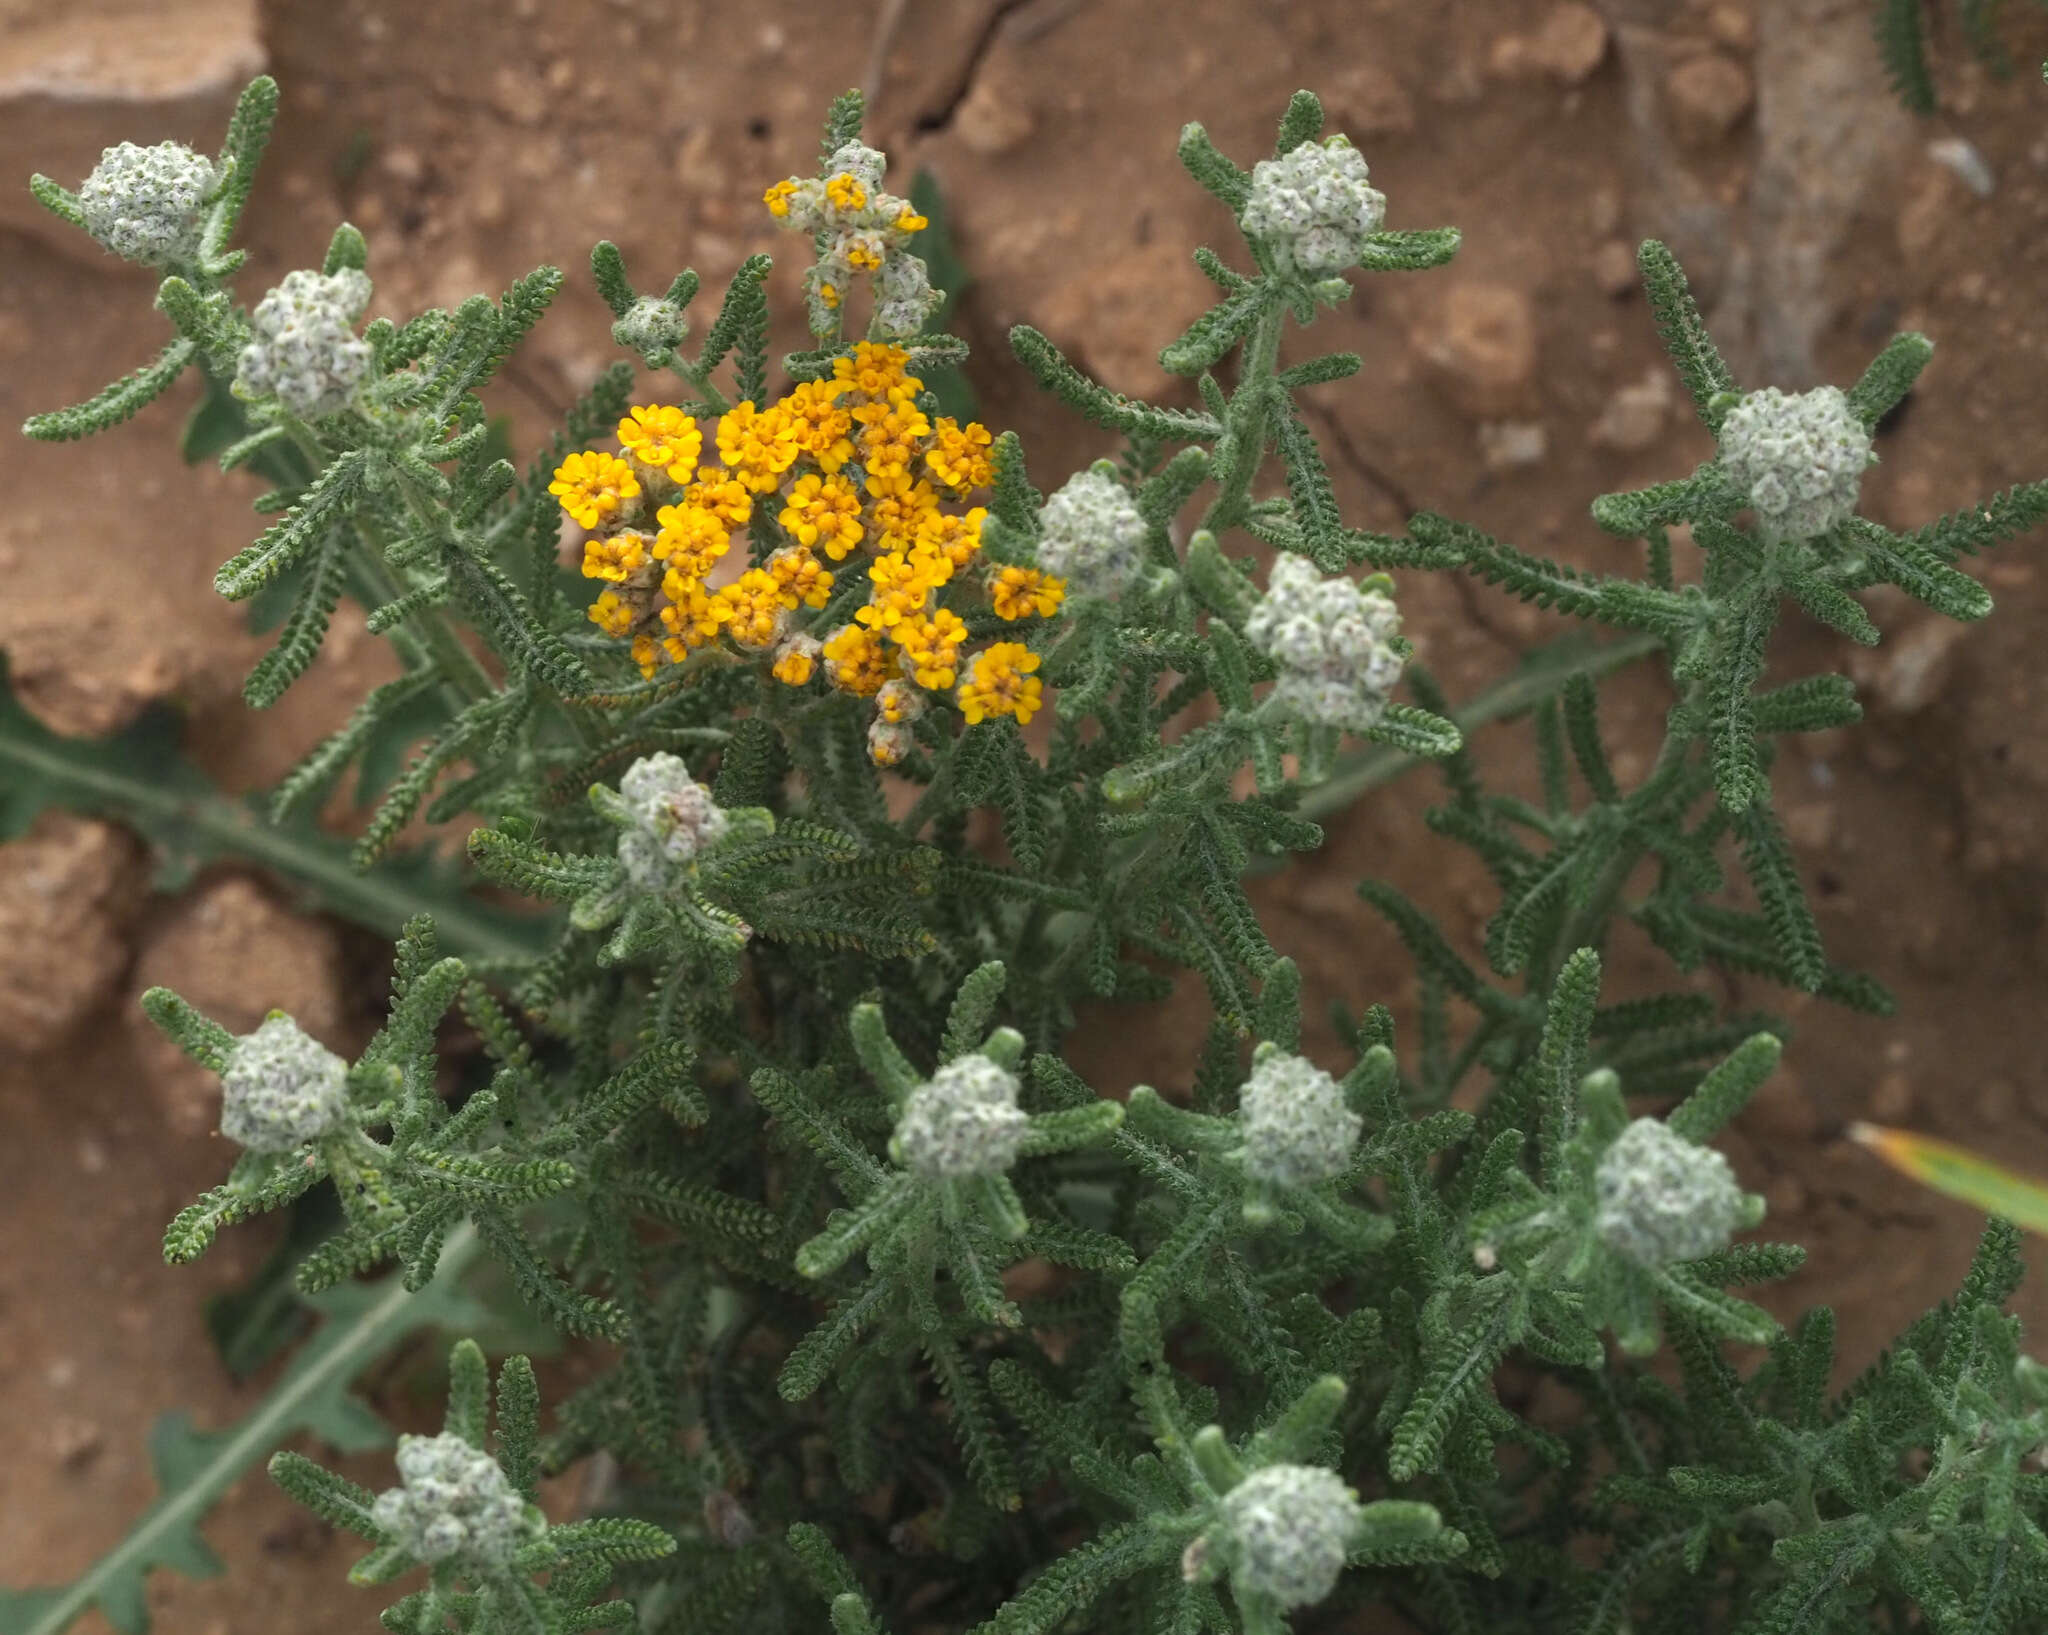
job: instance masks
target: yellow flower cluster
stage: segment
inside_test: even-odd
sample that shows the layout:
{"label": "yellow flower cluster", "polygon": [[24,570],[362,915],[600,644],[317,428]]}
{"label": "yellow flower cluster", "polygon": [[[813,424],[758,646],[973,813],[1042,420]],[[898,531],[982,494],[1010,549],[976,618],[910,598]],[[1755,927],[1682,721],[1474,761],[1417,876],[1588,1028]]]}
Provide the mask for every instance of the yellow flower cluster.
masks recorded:
{"label": "yellow flower cluster", "polygon": [[[586,531],[582,573],[606,585],[588,615],[604,635],[628,642],[644,676],[707,646],[762,659],[775,681],[801,688],[820,676],[840,691],[881,701],[870,746],[882,765],[901,759],[923,702],[916,690],[953,692],[969,723],[1005,716],[1027,722],[1041,703],[1036,657],[1019,641],[998,642],[968,659],[966,609],[983,606],[1005,621],[1052,617],[1063,605],[1065,583],[1036,570],[985,563],[979,555],[984,509],[965,502],[993,482],[992,439],[985,427],[927,415],[916,402],[924,384],[908,372],[908,353],[894,346],[864,342],[836,361],[832,378],[802,383],[766,407],[743,401],[704,429],[676,406],[636,405],[616,430],[623,455],[583,450],[564,459],[550,491]],[[806,610],[823,610],[845,572],[857,572],[867,585],[866,601],[835,629],[806,629]],[[780,527],[780,547],[731,553],[734,537],[767,517]]]}

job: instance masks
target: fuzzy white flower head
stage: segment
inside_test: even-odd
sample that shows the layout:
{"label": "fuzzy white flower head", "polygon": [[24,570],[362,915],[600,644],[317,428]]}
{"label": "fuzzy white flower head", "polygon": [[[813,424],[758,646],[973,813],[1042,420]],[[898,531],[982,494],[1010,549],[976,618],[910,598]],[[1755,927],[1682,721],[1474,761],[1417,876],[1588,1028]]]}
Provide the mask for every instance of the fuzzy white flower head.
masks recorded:
{"label": "fuzzy white flower head", "polygon": [[873,327],[879,338],[902,341],[922,333],[930,317],[944,301],[944,295],[930,285],[926,266],[921,259],[906,252],[890,251],[876,277]]}
{"label": "fuzzy white flower head", "polygon": [[519,1548],[539,1531],[528,1507],[495,1460],[454,1433],[431,1436],[401,1435],[396,1460],[403,1485],[378,1495],[371,1516],[400,1547],[426,1563],[450,1561],[473,1570],[501,1570],[509,1566]]}
{"label": "fuzzy white flower head", "polygon": [[1610,1248],[1646,1266],[1661,1266],[1698,1258],[1725,1248],[1734,1232],[1754,1223],[1755,1212],[1723,1154],[1675,1134],[1662,1120],[1644,1117],[1632,1122],[1601,1157],[1596,1172],[1596,1230]]}
{"label": "fuzzy white flower head", "polygon": [[827,178],[850,173],[869,191],[881,189],[888,163],[885,154],[856,140],[848,143],[834,151],[823,168]]}
{"label": "fuzzy white flower head", "polygon": [[887,767],[898,765],[914,746],[914,731],[908,721],[890,721],[878,718],[870,724],[867,734],[869,756],[876,766]]}
{"label": "fuzzy white flower head", "polygon": [[1314,1466],[1279,1464],[1253,1471],[1222,1497],[1219,1533],[1211,1542],[1222,1551],[1235,1587],[1269,1597],[1285,1610],[1323,1600],[1335,1586],[1365,1514],[1356,1494],[1334,1471]]}
{"label": "fuzzy white flower head", "polygon": [[1077,474],[1046,500],[1039,515],[1041,532],[1036,563],[1043,572],[1067,581],[1071,596],[1114,598],[1136,578],[1144,563],[1146,527],[1134,499],[1111,474],[1106,461]]}
{"label": "fuzzy white flower head", "polygon": [[347,1111],[346,1061],[303,1032],[292,1019],[279,1012],[268,1017],[254,1032],[237,1039],[223,1069],[222,1133],[250,1151],[289,1152],[334,1130]]}
{"label": "fuzzy white flower head", "polygon": [[616,344],[641,356],[650,368],[665,367],[674,349],[687,337],[689,327],[681,309],[663,298],[643,294],[612,326],[612,338]]}
{"label": "fuzzy white flower head", "polygon": [[107,249],[126,259],[154,267],[187,261],[196,255],[204,226],[204,203],[220,178],[213,162],[180,143],[166,142],[148,148],[125,142],[105,149],[98,164],[79,189],[78,198],[86,231]]}
{"label": "fuzzy white flower head", "polygon": [[1377,590],[1364,589],[1343,577],[1325,578],[1304,558],[1283,554],[1271,570],[1268,591],[1247,617],[1244,635],[1255,648],[1273,659],[1281,672],[1275,694],[1280,709],[1311,722],[1362,731],[1379,722],[1401,673],[1403,659],[1393,644],[1401,624],[1394,601]]}
{"label": "fuzzy white flower head", "polygon": [[247,398],[275,397],[300,419],[310,419],[346,408],[371,363],[371,348],[352,329],[371,297],[371,280],[358,269],[344,269],[331,275],[297,269],[266,295],[251,315],[252,339],[239,356],[235,388]]}
{"label": "fuzzy white flower head", "polygon": [[946,1064],[909,1096],[891,1141],[892,1155],[906,1168],[925,1179],[940,1180],[1003,1174],[1013,1165],[1027,1133],[1028,1117],[1017,1104],[1018,1078],[987,1056],[971,1053]]}
{"label": "fuzzy white flower head", "polygon": [[1347,1169],[1362,1128],[1362,1119],[1348,1107],[1339,1083],[1304,1057],[1262,1047],[1240,1096],[1239,1121],[1244,1137],[1242,1159],[1245,1171],[1256,1179],[1293,1187],[1309,1186],[1332,1178]]}
{"label": "fuzzy white flower head", "polygon": [[1873,439],[1839,388],[1829,384],[1801,394],[1785,394],[1773,386],[1746,395],[1728,413],[1718,433],[1720,467],[1735,487],[1749,498],[1767,538],[1805,540],[1833,529],[1854,513],[1864,472],[1874,460]]}
{"label": "fuzzy white flower head", "polygon": [[1244,232],[1265,244],[1281,270],[1317,280],[1338,274],[1362,260],[1370,236],[1379,230],[1385,215],[1386,197],[1369,185],[1369,170],[1363,157],[1341,133],[1319,143],[1305,142],[1280,158],[1261,161],[1254,166],[1248,200],[1239,219]]}
{"label": "fuzzy white flower head", "polygon": [[[692,779],[682,758],[663,752],[637,760],[622,777],[619,793],[634,827],[656,843],[662,856],[673,864],[687,864],[723,837],[731,822],[728,814],[716,805],[711,790]],[[627,837],[621,836],[621,858],[626,858]]]}

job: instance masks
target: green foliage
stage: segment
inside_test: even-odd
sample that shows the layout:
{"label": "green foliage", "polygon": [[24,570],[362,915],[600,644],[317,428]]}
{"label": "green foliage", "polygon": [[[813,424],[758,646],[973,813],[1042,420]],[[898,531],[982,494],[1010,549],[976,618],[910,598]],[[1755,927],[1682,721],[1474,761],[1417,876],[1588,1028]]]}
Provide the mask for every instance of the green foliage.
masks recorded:
{"label": "green foliage", "polygon": [[[1785,1025],[1720,1007],[1704,981],[1602,1002],[1603,953],[1629,921],[1684,973],[1751,975],[1882,1015],[1883,988],[1830,962],[1772,803],[1775,741],[1859,718],[1846,678],[1766,676],[1765,650],[1788,604],[1861,642],[1876,639],[1859,593],[1885,582],[1960,620],[1990,611],[1963,559],[2048,521],[2048,482],[2025,484],[1904,535],[1824,508],[1795,529],[1756,472],[1760,396],[1742,396],[1668,249],[1641,248],[1650,315],[1718,453],[1691,474],[1593,502],[1596,525],[1644,547],[1640,575],[1588,572],[1428,511],[1391,536],[1350,527],[1298,394],[1360,370],[1355,354],[1282,355],[1350,286],[1249,232],[1237,265],[1204,248],[1217,303],[1161,352],[1201,406],[1148,405],[1100,386],[1029,328],[1010,337],[1025,370],[1124,447],[1045,498],[1013,433],[990,439],[980,542],[896,615],[959,619],[958,678],[895,674],[883,704],[816,641],[891,622],[844,551],[814,626],[795,598],[641,657],[559,560],[558,472],[632,405],[631,366],[603,374],[534,459],[515,465],[479,394],[560,287],[546,268],[492,298],[369,325],[345,407],[307,417],[229,387],[253,329],[226,289],[231,228],[275,104],[263,81],[238,115],[203,253],[159,292],[177,334],[164,364],[30,430],[65,437],[111,426],[188,364],[208,378],[185,448],[261,474],[268,527],[218,578],[280,632],[247,696],[274,702],[358,608],[399,666],[271,795],[272,824],[208,791],[159,718],[103,744],[54,736],[0,691],[0,836],[56,803],[132,822],[180,873],[220,855],[259,859],[398,939],[388,1022],[352,1064],[280,1021],[241,1040],[160,989],[147,1013],[223,1084],[223,1126],[253,1147],[169,1228],[166,1257],[185,1262],[236,1221],[299,1199],[332,1229],[293,1253],[296,1285],[336,1310],[231,1446],[165,1460],[166,1508],[75,1587],[0,1600],[0,1635],[52,1635],[95,1599],[132,1635],[149,1566],[206,1567],[193,1525],[224,1485],[313,1410],[483,1259],[546,1327],[605,1342],[546,1427],[531,1370],[504,1365],[491,1453],[482,1353],[459,1346],[439,1451],[497,1520],[428,1534],[430,1482],[385,1502],[290,1454],[272,1467],[293,1496],[372,1543],[359,1583],[431,1570],[384,1618],[392,1631],[832,1629],[1269,1635],[1391,1622],[1433,1632],[2026,1630],[2048,1605],[2048,1391],[2002,1308],[2019,1275],[2010,1230],[1994,1226],[1958,1298],[1913,1326],[1860,1383],[1831,1398],[1832,1320],[1822,1307],[1786,1330],[1733,1291],[1787,1275],[1799,1249],[1738,1239],[1761,1211],[1708,1143],[1773,1070]],[[1245,881],[1321,844],[1321,822],[1425,759],[1444,781],[1428,827],[1481,863],[1498,902],[1469,952],[1387,879],[1357,884],[1416,965],[1413,1029],[1380,1006],[1335,1015],[1341,1064],[1303,1057],[1302,974],[1269,937]],[[770,408],[768,257],[749,258],[691,349],[692,272],[645,295],[609,243],[591,263],[623,348],[681,383],[680,414],[721,418],[758,499],[728,531],[733,567],[790,563],[780,474],[745,466],[748,417]],[[1473,698],[1450,700],[1394,628],[1392,579],[1350,570],[1461,573],[1585,625]],[[1357,271],[1422,271],[1456,253],[1455,229],[1363,231],[1364,185],[1304,92],[1282,118],[1275,159],[1245,170],[1190,124],[1179,147],[1190,174],[1243,222],[1282,219],[1258,191],[1321,164]],[[1192,978],[1209,1016],[1122,1101],[1071,1067],[1069,1044]],[[1907,334],[1822,413],[1852,492],[1866,436],[1929,360]],[[1602,683],[1643,662],[1670,682],[1661,751],[1645,766],[1610,745]],[[503,915],[392,847],[459,822],[474,875],[559,912]],[[877,412],[941,416],[935,391],[966,351],[920,316],[894,335],[922,383]],[[542,1529],[525,1510],[537,1479],[584,1461],[607,1476],[595,1513]],[[1490,787],[1465,741],[1487,721],[1526,735],[1534,797]],[[838,285],[820,348],[780,360],[804,384],[879,366],[847,342]],[[367,812],[352,858],[303,818],[352,774]],[[1064,602],[1009,618],[994,579],[1071,562]],[[632,636],[664,632],[639,562],[619,567]],[[322,265],[346,289],[369,247],[344,226]],[[827,158],[858,139],[862,102],[849,92],[827,120]],[[1681,589],[1670,530],[1683,522],[1703,561]],[[592,577],[632,554],[600,520]],[[1745,1374],[1722,1343],[1770,1348]]]}

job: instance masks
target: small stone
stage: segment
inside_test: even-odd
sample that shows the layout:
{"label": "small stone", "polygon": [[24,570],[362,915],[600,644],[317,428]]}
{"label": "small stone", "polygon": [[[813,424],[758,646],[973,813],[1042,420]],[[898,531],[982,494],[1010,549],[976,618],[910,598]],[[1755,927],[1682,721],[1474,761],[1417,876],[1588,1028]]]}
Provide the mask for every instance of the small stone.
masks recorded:
{"label": "small stone", "polygon": [[1749,12],[1739,5],[1728,3],[1714,6],[1707,16],[1708,32],[1721,44],[1737,52],[1747,52],[1752,49],[1755,39],[1755,22]]}
{"label": "small stone", "polygon": [[1528,41],[1528,59],[1540,72],[1565,85],[1580,85],[1597,71],[1607,52],[1609,37],[1606,23],[1593,6],[1580,0],[1567,0],[1555,6]]}
{"label": "small stone", "polygon": [[969,150],[987,158],[1014,151],[1030,139],[1036,128],[1036,119],[1030,106],[1011,77],[982,73],[977,76],[973,85],[956,110],[951,128]]}
{"label": "small stone", "polygon": [[1882,1075],[1872,1093],[1869,1105],[1869,1116],[1875,1122],[1886,1125],[1900,1125],[1912,1120],[1914,1109],[1914,1094],[1910,1078],[1903,1071],[1893,1070]]}
{"label": "small stone", "polygon": [[1738,1127],[1751,1131],[1773,1143],[1812,1141],[1822,1128],[1820,1116],[1796,1071],[1781,1063],[1756,1090],[1738,1119]]}
{"label": "small stone", "polygon": [[1337,75],[1331,84],[1326,101],[1332,127],[1355,137],[1409,134],[1416,126],[1414,99],[1404,85],[1390,70],[1378,63],[1361,63]]}
{"label": "small stone", "polygon": [[[1901,256],[1911,261],[1934,260],[1952,240],[1969,197],[1965,183],[1953,169],[1931,160],[1919,164],[1902,192],[1903,196],[1894,225],[1895,237]],[[1957,293],[1970,300],[1981,299],[1984,291],[1980,284],[1973,289],[1959,288]]]}
{"label": "small stone", "polygon": [[[272,1007],[284,1010],[315,1038],[339,1042],[345,1013],[340,976],[340,945],[332,929],[319,920],[296,916],[277,906],[249,879],[233,876],[217,879],[181,901],[136,960],[135,991],[158,985],[171,987],[197,1009],[239,1036],[254,1033]],[[173,1132],[197,1136],[217,1127],[221,1105],[219,1077],[186,1058],[133,1004],[124,1012],[149,1071],[149,1086]]]}
{"label": "small stone", "polygon": [[1927,614],[1897,635],[1887,636],[1880,648],[1860,650],[1852,655],[1851,675],[1886,712],[1903,715],[1918,713],[1937,701],[1954,678],[1956,653],[1971,627],[1938,615]]}
{"label": "small stone", "polygon": [[104,1001],[117,984],[128,957],[126,933],[140,899],[136,847],[122,830],[102,822],[56,812],[43,815],[26,835],[0,848],[0,1051],[31,1053],[59,1042]]}
{"label": "small stone", "polygon": [[1540,421],[1502,421],[1481,424],[1478,428],[1478,441],[1486,467],[1492,471],[1502,471],[1540,465],[1548,454],[1547,430]]}
{"label": "small stone", "polygon": [[1755,92],[1749,71],[1729,57],[1714,51],[1688,58],[1672,69],[1665,82],[1667,105],[1674,131],[1681,143],[1693,149],[1709,148],[1726,139],[1751,109]]}
{"label": "small stone", "polygon": [[1638,286],[1639,274],[1635,250],[1623,240],[1617,238],[1603,241],[1595,250],[1589,266],[1596,286],[1608,298],[1619,299],[1634,292]]}
{"label": "small stone", "polygon": [[1479,421],[1507,419],[1530,406],[1538,356],[1537,332],[1532,303],[1526,292],[1509,285],[1470,281],[1453,286],[1443,297],[1431,326],[1414,334],[1412,344],[1437,385],[1467,416]]}
{"label": "small stone", "polygon": [[47,1433],[51,1451],[59,1467],[68,1471],[77,1471],[90,1464],[102,1449],[105,1439],[104,1429],[94,1421],[67,1415],[60,1415],[50,1422]]}
{"label": "small stone", "polygon": [[1157,361],[1160,349],[1214,302],[1215,287],[1202,275],[1179,244],[1163,238],[1130,251],[1103,266],[1081,267],[1045,300],[1043,328],[1106,387],[1135,397],[1154,399],[1189,390],[1179,377],[1169,374]]}
{"label": "small stone", "polygon": [[1625,453],[1641,453],[1655,446],[1669,429],[1674,393],[1669,374],[1660,367],[1649,371],[1640,381],[1616,389],[1587,435],[1591,444]]}

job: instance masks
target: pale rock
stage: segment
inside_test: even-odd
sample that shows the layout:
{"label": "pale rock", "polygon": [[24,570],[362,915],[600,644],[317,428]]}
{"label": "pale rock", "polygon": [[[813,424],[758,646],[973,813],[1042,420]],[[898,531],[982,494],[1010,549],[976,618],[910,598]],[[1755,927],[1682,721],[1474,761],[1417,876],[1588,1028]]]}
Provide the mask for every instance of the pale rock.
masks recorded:
{"label": "pale rock", "polygon": [[1929,159],[1917,166],[1906,188],[1894,223],[1895,238],[1901,255],[1910,261],[1933,260],[1941,248],[1952,243],[1969,196],[1965,182],[1950,168]]}
{"label": "pale rock", "polygon": [[1176,236],[1163,235],[1153,243],[1130,251],[1099,269],[1083,268],[1050,295],[1044,310],[1044,329],[1071,356],[1078,355],[1087,371],[1111,390],[1142,398],[1155,398],[1186,386],[1160,365],[1157,354],[1212,303],[1216,290],[1194,265]]}
{"label": "pale rock", "polygon": [[1852,678],[1887,712],[1902,715],[1916,714],[1938,700],[1953,678],[1957,650],[1971,627],[1931,612],[1917,619],[1901,632],[1887,635],[1882,645],[1874,649],[1859,648],[1850,658]]}
{"label": "pale rock", "polygon": [[123,831],[106,823],[55,811],[44,814],[25,835],[0,847],[0,1052],[29,1054],[61,1041],[112,993],[129,958],[126,935],[143,895],[135,842]]}
{"label": "pale rock", "polygon": [[0,150],[16,157],[19,175],[0,191],[0,228],[26,232],[71,255],[112,266],[115,262],[85,235],[43,210],[23,184],[29,171],[41,172],[74,191],[93,169],[105,148],[125,140],[146,143],[178,138],[207,154],[217,151],[240,89],[266,66],[254,0],[153,0],[141,6],[101,1],[70,6],[12,8],[0,34]]}
{"label": "pale rock", "polygon": [[1476,421],[1507,419],[1531,407],[1538,356],[1537,328],[1531,299],[1522,289],[1499,283],[1469,281],[1451,286],[1439,302],[1432,321],[1411,336],[1412,346],[1436,385],[1464,413]]}
{"label": "pale rock", "polygon": [[1755,44],[1756,25],[1753,16],[1741,5],[1729,3],[1714,6],[1707,15],[1708,30],[1717,42],[1737,52],[1747,53]]}
{"label": "pale rock", "polygon": [[1712,51],[1689,57],[1670,70],[1665,82],[1666,103],[1674,133],[1685,146],[1695,149],[1709,148],[1726,139],[1752,108],[1755,88],[1748,70],[1728,56]]}
{"label": "pale rock", "polygon": [[1635,250],[1624,240],[1616,238],[1606,240],[1596,247],[1590,262],[1590,268],[1595,286],[1606,296],[1617,300],[1631,293],[1638,287],[1639,273]]}
{"label": "pale rock", "polygon": [[1674,392],[1669,373],[1660,367],[1652,369],[1636,382],[1622,386],[1611,395],[1587,436],[1592,445],[1630,454],[1643,452],[1655,446],[1664,436],[1670,423]]}
{"label": "pale rock", "polygon": [[[231,875],[208,883],[181,902],[140,953],[133,986],[137,994],[158,984],[172,989],[201,1012],[239,1036],[254,1032],[272,1008],[285,1010],[306,1033],[335,1049],[344,1017],[339,941],[324,922],[286,912],[249,879]],[[125,1012],[149,1071],[149,1087],[170,1129],[183,1136],[215,1129],[221,1104],[218,1076],[192,1062],[150,1023],[136,1004]]]}
{"label": "pale rock", "polygon": [[1565,0],[1552,8],[1529,41],[1529,56],[1534,65],[1547,76],[1565,85],[1580,85],[1595,73],[1606,56],[1609,40],[1607,25],[1597,9],[1581,0]]}
{"label": "pale rock", "polygon": [[1325,101],[1331,126],[1354,138],[1407,134],[1416,127],[1415,101],[1403,83],[1385,65],[1363,62],[1338,73],[1331,81]]}
{"label": "pale rock", "polygon": [[1503,471],[1540,465],[1547,456],[1548,438],[1545,426],[1539,421],[1511,421],[1482,423],[1478,428],[1478,441],[1486,468],[1493,471]]}
{"label": "pale rock", "polygon": [[969,150],[987,158],[1015,151],[1031,138],[1036,128],[1036,118],[1015,77],[983,70],[955,111],[951,128]]}

